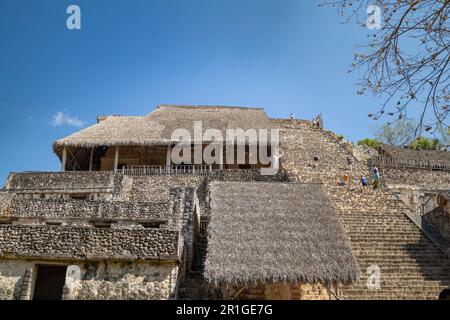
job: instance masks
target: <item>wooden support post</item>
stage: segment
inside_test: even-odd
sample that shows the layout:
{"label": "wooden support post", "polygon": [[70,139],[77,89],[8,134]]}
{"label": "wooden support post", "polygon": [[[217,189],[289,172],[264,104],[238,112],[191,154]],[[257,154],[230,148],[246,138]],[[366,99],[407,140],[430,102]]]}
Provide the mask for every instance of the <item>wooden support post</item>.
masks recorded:
{"label": "wooden support post", "polygon": [[220,147],[220,156],[219,154],[220,159],[219,162],[220,160],[219,166],[220,170],[223,170],[224,168],[224,148],[222,144]]}
{"label": "wooden support post", "polygon": [[90,158],[89,167],[89,171],[92,171],[93,169],[93,161],[94,151],[94,147],[91,147]]}
{"label": "wooden support post", "polygon": [[61,172],[65,172],[66,168],[67,154],[67,147],[64,147],[63,150],[63,152],[61,166]]}
{"label": "wooden support post", "polygon": [[166,168],[168,173],[170,173],[171,159],[172,146],[169,144],[167,148],[166,163]]}
{"label": "wooden support post", "polygon": [[116,146],[115,151],[114,166],[114,172],[117,172],[118,165],[119,155],[119,146]]}

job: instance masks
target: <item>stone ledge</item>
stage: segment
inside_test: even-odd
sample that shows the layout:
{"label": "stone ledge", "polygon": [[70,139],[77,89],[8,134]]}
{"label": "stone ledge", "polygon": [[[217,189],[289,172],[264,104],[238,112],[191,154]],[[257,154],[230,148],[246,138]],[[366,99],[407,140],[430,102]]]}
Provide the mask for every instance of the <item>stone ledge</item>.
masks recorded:
{"label": "stone ledge", "polygon": [[143,230],[111,229],[80,227],[43,226],[30,226],[0,225],[0,257],[13,256],[24,258],[43,258],[81,260],[103,259],[125,260],[156,260],[171,259],[178,256],[178,249],[180,236],[178,231],[165,229],[147,229]]}
{"label": "stone ledge", "polygon": [[115,186],[119,180],[120,176],[108,171],[88,171],[86,172],[35,172],[13,173],[10,174],[5,185],[4,190],[9,191],[21,192],[34,191],[63,191],[68,192],[73,191],[98,190],[103,191],[107,190],[111,192],[114,191]]}
{"label": "stone ledge", "polygon": [[120,219],[146,221],[159,220],[168,220],[171,215],[170,204],[166,202],[151,203],[121,202],[96,201],[80,200],[52,200],[30,199],[14,198],[4,210],[0,213],[0,217],[41,218],[55,218],[96,219],[102,220],[105,219]]}

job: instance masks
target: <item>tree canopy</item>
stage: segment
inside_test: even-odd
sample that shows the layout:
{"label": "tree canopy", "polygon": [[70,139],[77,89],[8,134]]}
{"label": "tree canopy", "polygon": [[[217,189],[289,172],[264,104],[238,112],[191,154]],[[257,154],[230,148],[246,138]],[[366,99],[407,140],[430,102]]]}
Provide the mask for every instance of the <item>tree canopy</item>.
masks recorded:
{"label": "tree canopy", "polygon": [[[450,95],[449,91],[450,77],[450,24],[449,20],[450,6],[450,0],[338,0],[322,4],[337,7],[339,13],[349,22],[353,21],[370,28],[367,42],[358,48],[359,52],[355,53],[351,71],[359,69],[361,76],[359,83],[360,89],[359,94],[371,92],[380,97],[382,102],[376,112],[368,115],[377,121],[382,117],[389,117],[388,122],[403,120],[417,110],[421,111],[414,115],[418,119],[414,134],[419,137],[423,131],[431,132],[440,126],[448,131],[447,117],[450,110]],[[379,18],[379,25],[372,23]]]}

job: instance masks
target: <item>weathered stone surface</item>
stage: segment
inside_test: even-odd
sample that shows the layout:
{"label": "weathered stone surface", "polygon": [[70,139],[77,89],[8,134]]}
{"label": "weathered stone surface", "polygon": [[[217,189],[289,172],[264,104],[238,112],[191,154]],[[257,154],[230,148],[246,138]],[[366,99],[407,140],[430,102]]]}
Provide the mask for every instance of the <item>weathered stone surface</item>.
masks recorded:
{"label": "weathered stone surface", "polygon": [[[69,261],[24,260],[10,259],[2,259],[0,265],[0,300],[8,300],[19,299],[23,288],[24,279],[27,275],[27,270],[32,270],[32,277],[36,276],[38,265],[53,264],[78,266],[81,271],[80,278],[76,279],[70,275],[66,275],[64,293],[62,298],[69,300],[74,299],[87,300],[110,299],[167,299],[175,297],[178,283],[178,267],[174,264],[156,264],[144,262],[96,262],[84,263]],[[32,298],[31,290],[28,298]]]}
{"label": "weathered stone surface", "polygon": [[416,189],[431,190],[450,190],[450,172],[438,171],[434,171],[419,169],[399,169],[385,168],[381,170],[383,182],[392,187],[401,186],[408,186],[412,187]]}
{"label": "weathered stone surface", "polygon": [[84,260],[107,259],[133,260],[138,259],[178,259],[179,232],[166,229],[153,229],[137,230],[93,228],[49,226],[28,226],[0,225],[0,257],[8,254],[12,254],[18,257],[34,257],[68,259],[80,259]]}
{"label": "weathered stone surface", "polygon": [[[408,177],[406,169],[398,173],[400,178],[390,176],[386,171],[382,171],[382,188],[375,190],[369,187],[363,188],[358,181],[363,174],[370,179],[370,172],[367,162],[355,160],[352,167],[351,182],[343,186],[341,177],[351,171],[346,159],[352,153],[337,142],[334,136],[328,132],[310,128],[298,123],[281,127],[281,165],[296,181],[307,182],[312,181],[322,183],[327,190],[339,214],[347,234],[350,239],[353,251],[362,270],[362,276],[356,283],[340,287],[338,297],[345,299],[436,299],[441,291],[450,286],[450,259],[435,243],[422,232],[406,213],[411,209],[390,189],[385,188],[391,180],[402,183],[408,182],[410,186],[417,184],[423,189],[446,187],[448,173],[435,171],[418,170]],[[372,267],[379,267],[380,275],[379,289],[372,289],[368,284],[374,275]],[[314,156],[318,157],[318,161],[314,161]]]}
{"label": "weathered stone surface", "polygon": [[8,191],[22,192],[27,191],[33,192],[46,191],[59,191],[72,192],[79,191],[108,190],[113,191],[115,186],[120,178],[120,176],[108,171],[98,172],[91,171],[93,172],[42,172],[20,173],[11,173],[7,180],[4,189]]}
{"label": "weathered stone surface", "polygon": [[52,200],[30,199],[23,199],[16,196],[9,204],[6,210],[0,213],[0,217],[17,217],[40,218],[93,219],[123,219],[144,221],[147,220],[168,220],[171,216],[171,209],[169,203],[131,202],[92,201],[78,200]]}
{"label": "weathered stone surface", "polygon": [[441,207],[437,207],[432,210],[424,214],[422,218],[428,223],[445,238],[450,241],[450,212]]}

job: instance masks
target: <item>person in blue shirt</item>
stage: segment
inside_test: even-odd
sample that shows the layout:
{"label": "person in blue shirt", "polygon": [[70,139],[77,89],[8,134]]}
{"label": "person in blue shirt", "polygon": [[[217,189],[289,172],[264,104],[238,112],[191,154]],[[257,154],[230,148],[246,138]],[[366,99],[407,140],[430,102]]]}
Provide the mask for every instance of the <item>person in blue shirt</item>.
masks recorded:
{"label": "person in blue shirt", "polygon": [[367,178],[363,175],[361,177],[361,185],[364,187],[366,187],[368,184]]}

